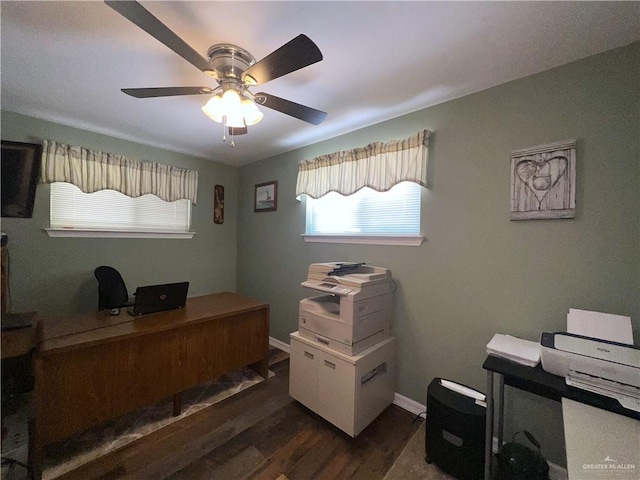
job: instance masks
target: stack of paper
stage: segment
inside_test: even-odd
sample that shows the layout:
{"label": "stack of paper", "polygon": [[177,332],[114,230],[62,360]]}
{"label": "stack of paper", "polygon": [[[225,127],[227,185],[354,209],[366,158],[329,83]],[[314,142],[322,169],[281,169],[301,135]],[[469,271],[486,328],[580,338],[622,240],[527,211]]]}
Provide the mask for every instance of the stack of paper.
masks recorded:
{"label": "stack of paper", "polygon": [[539,343],[522,339],[508,335],[495,334],[491,341],[487,345],[487,353],[499,357],[507,359],[526,366],[535,367],[540,361],[540,351],[541,347]]}
{"label": "stack of paper", "polygon": [[449,380],[441,379],[440,384],[445,387],[460,394],[474,399],[483,402],[486,400],[486,395],[479,392],[463,385],[458,384]]}
{"label": "stack of paper", "polygon": [[633,335],[631,321],[631,317],[576,309],[571,308],[567,316],[567,332],[584,336],[626,344],[633,345]]}

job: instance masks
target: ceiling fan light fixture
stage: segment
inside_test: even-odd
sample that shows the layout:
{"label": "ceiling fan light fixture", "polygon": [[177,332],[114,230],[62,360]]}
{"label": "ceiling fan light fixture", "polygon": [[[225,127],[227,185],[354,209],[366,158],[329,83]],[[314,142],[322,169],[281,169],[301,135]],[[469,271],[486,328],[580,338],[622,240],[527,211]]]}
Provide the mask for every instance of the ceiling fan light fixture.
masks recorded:
{"label": "ceiling fan light fixture", "polygon": [[235,88],[228,88],[222,95],[218,94],[212,97],[202,108],[203,113],[213,120],[219,123],[225,123],[226,126],[234,128],[241,128],[254,125],[261,121],[264,115],[252,100],[244,95],[239,93]]}
{"label": "ceiling fan light fixture", "polygon": [[264,115],[257,107],[253,101],[249,99],[244,98],[241,103],[242,112],[246,126],[251,126],[256,124],[261,121]]}
{"label": "ceiling fan light fixture", "polygon": [[234,128],[241,128],[245,127],[244,119],[243,118],[242,113],[238,111],[239,112],[233,112],[225,116],[226,120],[226,126]]}
{"label": "ceiling fan light fixture", "polygon": [[203,112],[210,118],[218,123],[222,123],[224,115],[224,111],[222,107],[222,97],[219,95],[214,95],[202,108]]}
{"label": "ceiling fan light fixture", "polygon": [[222,96],[222,108],[226,114],[233,114],[237,112],[240,113],[241,109],[241,101],[240,96],[235,89],[227,89]]}

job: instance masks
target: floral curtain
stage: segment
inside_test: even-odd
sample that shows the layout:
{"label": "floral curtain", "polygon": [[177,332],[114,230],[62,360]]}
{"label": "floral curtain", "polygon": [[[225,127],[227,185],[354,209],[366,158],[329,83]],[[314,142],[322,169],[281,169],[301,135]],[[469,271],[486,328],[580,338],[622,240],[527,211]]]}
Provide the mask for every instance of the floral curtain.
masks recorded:
{"label": "floral curtain", "polygon": [[73,184],[86,193],[107,189],[115,190],[131,197],[137,197],[147,194],[153,194],[168,202],[186,198],[196,205],[198,180],[198,171],[173,167],[168,165],[151,162],[143,162],[104,152],[89,150],[81,147],[61,144],[54,141],[43,140],[41,183],[65,182]]}
{"label": "floral curtain", "polygon": [[426,187],[427,182],[428,145],[431,132],[424,130],[408,138],[386,142],[376,142],[360,148],[336,152],[300,162],[295,195],[306,194],[313,198],[318,198],[332,191],[345,195],[350,195],[364,187],[369,187],[377,191],[387,191],[402,181],[411,181]]}

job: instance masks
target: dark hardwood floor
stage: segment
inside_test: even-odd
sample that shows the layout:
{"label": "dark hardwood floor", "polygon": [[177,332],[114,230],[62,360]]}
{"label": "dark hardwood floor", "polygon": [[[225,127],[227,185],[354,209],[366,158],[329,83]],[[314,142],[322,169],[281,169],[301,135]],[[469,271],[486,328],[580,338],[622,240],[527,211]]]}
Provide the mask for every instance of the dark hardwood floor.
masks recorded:
{"label": "dark hardwood floor", "polygon": [[124,479],[147,480],[275,480],[283,474],[290,480],[344,480],[351,479],[374,480],[383,478],[419,425],[411,414],[392,404],[354,440],[288,396],[289,364],[288,356],[275,354],[270,368],[276,375],[259,384],[148,435],[122,448],[62,476],[61,480],[107,480]]}

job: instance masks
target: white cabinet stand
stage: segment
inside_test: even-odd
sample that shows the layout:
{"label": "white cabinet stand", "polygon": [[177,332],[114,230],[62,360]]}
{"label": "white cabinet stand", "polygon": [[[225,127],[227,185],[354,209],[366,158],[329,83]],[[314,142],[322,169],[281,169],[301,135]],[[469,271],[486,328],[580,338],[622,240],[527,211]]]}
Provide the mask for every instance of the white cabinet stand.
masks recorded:
{"label": "white cabinet stand", "polygon": [[393,402],[395,389],[395,337],[391,337],[354,356],[345,355],[302,336],[296,331],[290,335],[290,395],[301,403],[354,438],[389,405]]}

